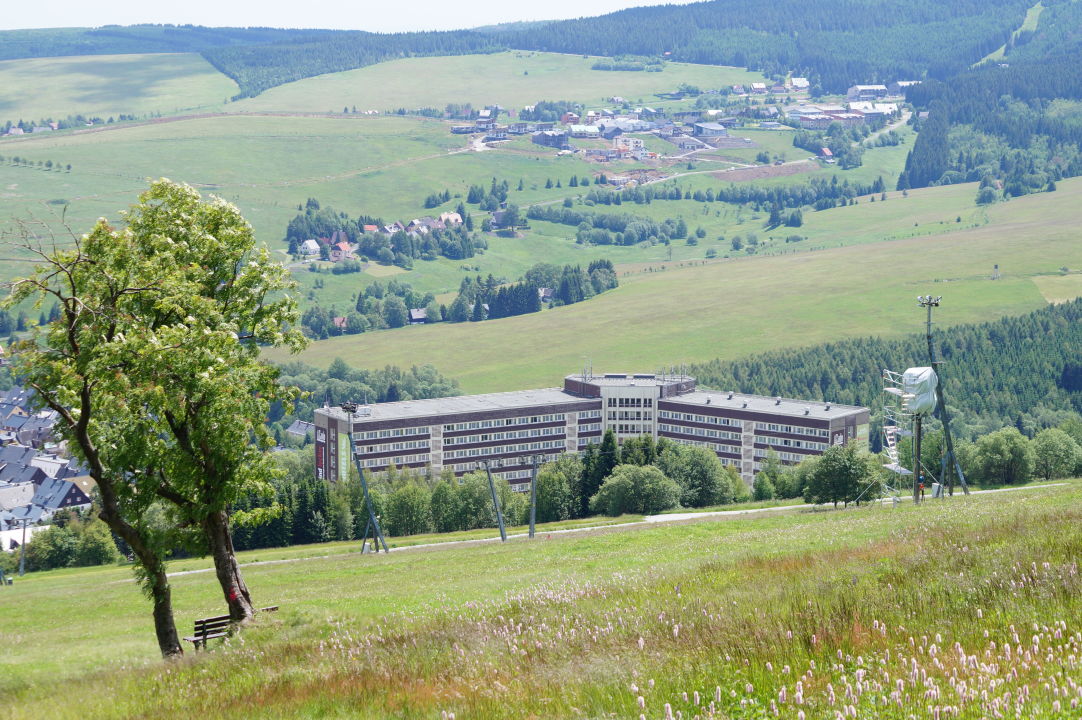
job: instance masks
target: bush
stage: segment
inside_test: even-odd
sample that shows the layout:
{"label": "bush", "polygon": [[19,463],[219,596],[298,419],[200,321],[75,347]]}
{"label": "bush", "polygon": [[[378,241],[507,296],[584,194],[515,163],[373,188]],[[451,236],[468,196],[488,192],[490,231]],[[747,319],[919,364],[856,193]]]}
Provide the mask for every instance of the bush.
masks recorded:
{"label": "bush", "polygon": [[1034,456],[1030,441],[1013,426],[980,437],[970,448],[965,455],[969,469],[969,474],[975,482],[984,485],[1010,485],[1023,483],[1029,480],[1033,472]]}
{"label": "bush", "polygon": [[719,504],[729,504],[736,500],[736,488],[721,462],[713,452],[703,447],[674,444],[667,444],[657,460],[657,465],[666,476],[673,479],[680,488],[680,503],[686,507],[703,507]]}
{"label": "bush", "polygon": [[591,510],[596,513],[616,516],[626,513],[636,513],[647,514],[661,512],[678,506],[681,489],[676,482],[668,478],[657,468],[652,466],[619,465],[605,481],[598,492],[590,501]]}
{"label": "bush", "polygon": [[391,493],[387,502],[385,521],[387,533],[394,536],[414,535],[430,532],[432,524],[432,515],[429,490],[416,484],[410,483],[398,488]]}

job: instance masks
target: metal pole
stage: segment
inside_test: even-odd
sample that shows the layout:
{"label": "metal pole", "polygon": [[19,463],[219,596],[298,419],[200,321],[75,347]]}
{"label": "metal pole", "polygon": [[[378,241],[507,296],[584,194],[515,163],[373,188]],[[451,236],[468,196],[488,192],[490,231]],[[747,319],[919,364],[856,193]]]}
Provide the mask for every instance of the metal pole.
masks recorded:
{"label": "metal pole", "polygon": [[922,416],[918,414],[915,416],[914,429],[914,438],[913,449],[914,457],[913,461],[914,483],[913,487],[914,497],[914,503],[919,504],[921,500],[920,495],[920,487],[922,483],[921,458],[921,450]]}
{"label": "metal pole", "polygon": [[969,489],[954,450],[952,434],[950,428],[950,417],[945,401],[941,366],[942,362],[935,359],[934,346],[932,332],[932,308],[939,306],[939,299],[928,296],[926,304],[927,309],[926,336],[929,360],[931,365],[937,374],[936,395],[941,421],[943,426],[944,440],[946,447],[946,470],[940,480],[946,484],[948,493],[953,496],[955,474],[957,474],[960,485],[965,495],[969,495]]}
{"label": "metal pole", "polygon": [[385,540],[373,507],[363,469],[359,459],[354,452],[354,460],[359,473],[366,505],[368,509],[369,517],[369,521],[374,529],[374,533],[378,541],[375,549],[378,554],[380,543],[386,553],[390,551]]}
{"label": "metal pole", "polygon": [[537,457],[533,455],[532,462],[531,489],[530,506],[529,531],[529,538],[534,538],[535,531],[536,509],[537,483]]}
{"label": "metal pole", "polygon": [[497,517],[501,540],[506,542],[507,538],[502,512],[500,506],[496,492],[493,479],[490,468],[486,461],[485,467],[491,491],[492,499]]}
{"label": "metal pole", "polygon": [[22,540],[20,546],[20,557],[18,574],[21,578],[25,573],[25,560],[26,538],[26,531],[28,519],[24,518],[22,521]]}

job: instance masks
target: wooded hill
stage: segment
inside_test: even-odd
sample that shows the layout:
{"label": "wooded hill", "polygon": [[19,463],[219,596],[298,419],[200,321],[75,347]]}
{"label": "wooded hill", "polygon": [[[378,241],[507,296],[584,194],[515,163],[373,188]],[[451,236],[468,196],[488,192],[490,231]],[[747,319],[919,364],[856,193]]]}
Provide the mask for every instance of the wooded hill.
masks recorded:
{"label": "wooded hill", "polygon": [[[968,438],[1014,424],[1028,432],[1060,423],[1066,412],[1082,412],[1082,300],[1047,307],[1024,316],[1003,318],[989,323],[956,326],[935,333],[935,343],[945,364],[943,371],[947,401],[952,413],[952,428],[960,437]],[[924,333],[894,340],[866,337],[805,348],[772,352],[733,361],[714,361],[691,366],[689,372],[705,387],[751,393],[824,400],[870,407],[874,413],[884,405],[882,369],[902,371],[908,367],[928,365]],[[915,307],[909,313],[915,326],[921,320]]]}
{"label": "wooded hill", "polygon": [[960,71],[1009,41],[1023,19],[1031,0],[953,0],[947,4],[929,0],[785,0],[765,5],[754,0],[717,0],[689,5],[634,8],[598,17],[474,31],[426,32],[383,34],[356,31],[288,30],[146,25],[84,29],[11,31],[0,33],[0,59],[65,55],[164,52],[197,52],[240,85],[239,97],[252,96],[277,85],[316,75],[347,70],[398,57],[485,53],[508,48],[610,56],[666,57],[683,62],[741,66],[780,76],[791,70],[809,76],[818,87],[829,92],[841,92],[851,84],[926,77],[944,78]]}

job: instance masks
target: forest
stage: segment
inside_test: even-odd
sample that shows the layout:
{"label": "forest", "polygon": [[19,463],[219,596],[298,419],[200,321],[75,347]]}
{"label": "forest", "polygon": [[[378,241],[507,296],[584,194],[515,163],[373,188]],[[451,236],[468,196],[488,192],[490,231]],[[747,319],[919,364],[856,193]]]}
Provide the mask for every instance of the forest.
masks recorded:
{"label": "forest", "polygon": [[927,111],[927,118],[918,122],[919,134],[897,185],[901,188],[980,181],[982,188],[994,188],[1007,197],[1053,188],[1056,180],[1082,174],[1082,69],[1075,56],[1063,57],[987,66],[951,78],[949,82],[929,81],[907,89],[907,99],[919,111]]}
{"label": "forest", "polygon": [[[1047,307],[1019,317],[1007,317],[987,323],[955,326],[935,333],[936,346],[945,364],[941,372],[954,433],[964,439],[1012,425],[1030,436],[1041,428],[1056,426],[1072,413],[1082,412],[1082,361],[1078,355],[1082,344],[1082,299]],[[852,339],[810,347],[776,351],[733,361],[716,360],[692,366],[689,372],[705,387],[751,393],[824,400],[873,408],[873,416],[884,403],[882,369],[903,370],[908,367],[928,365],[927,350],[923,333],[899,339],[887,340],[876,337]],[[913,326],[922,322],[914,308]],[[879,440],[873,431],[873,444]]]}

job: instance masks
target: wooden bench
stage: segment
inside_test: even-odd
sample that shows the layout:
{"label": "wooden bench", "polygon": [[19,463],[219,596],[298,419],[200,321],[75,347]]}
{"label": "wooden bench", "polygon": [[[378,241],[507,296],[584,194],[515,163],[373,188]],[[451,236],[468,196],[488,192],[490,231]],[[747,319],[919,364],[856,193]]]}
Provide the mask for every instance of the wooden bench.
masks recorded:
{"label": "wooden bench", "polygon": [[[193,636],[183,638],[184,641],[191,642],[196,650],[205,649],[208,640],[228,637],[231,633],[232,625],[229,614],[194,620]],[[277,605],[258,609],[258,612],[273,612],[279,610]]]}

